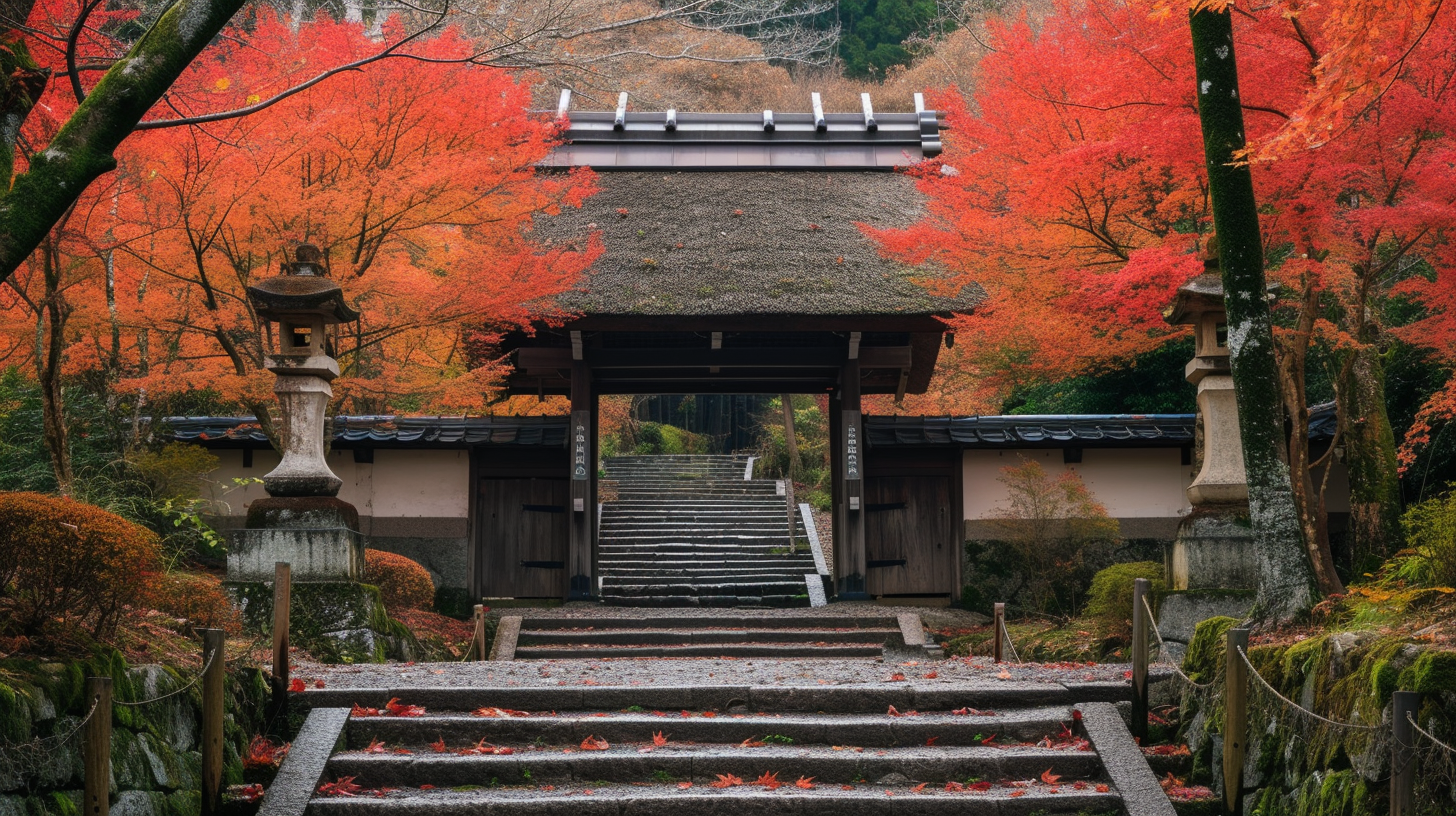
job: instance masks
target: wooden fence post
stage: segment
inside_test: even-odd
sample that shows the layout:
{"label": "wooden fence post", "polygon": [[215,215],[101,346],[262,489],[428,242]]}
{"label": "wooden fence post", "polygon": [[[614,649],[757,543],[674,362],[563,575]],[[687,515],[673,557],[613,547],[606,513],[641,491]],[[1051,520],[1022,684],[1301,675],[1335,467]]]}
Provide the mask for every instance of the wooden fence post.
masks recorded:
{"label": "wooden fence post", "polygon": [[485,605],[476,604],[474,608],[474,629],[472,650],[477,661],[486,661],[489,656],[489,646],[486,642],[485,629]]}
{"label": "wooden fence post", "polygon": [[1410,719],[1416,716],[1419,709],[1421,695],[1415,692],[1397,691],[1393,695],[1392,738],[1392,760],[1390,798],[1390,816],[1410,816],[1414,813],[1415,761],[1414,747],[1416,734]]}
{"label": "wooden fence post", "polygon": [[83,749],[84,753],[83,812],[84,816],[109,816],[109,801],[112,710],[112,677],[91,677],[86,680],[86,698],[95,702],[95,707],[85,727]]}
{"label": "wooden fence post", "polygon": [[289,660],[289,629],[291,598],[291,565],[287,562],[276,562],[273,602],[273,699],[275,705],[281,707],[286,705],[290,677]]}
{"label": "wooden fence post", "polygon": [[1249,679],[1246,665],[1239,651],[1248,649],[1248,629],[1234,628],[1226,632],[1226,671],[1222,766],[1225,812],[1231,816],[1240,816],[1242,812],[1242,773],[1245,760],[1247,732],[1247,692]]}
{"label": "wooden fence post", "polygon": [[202,682],[201,753],[202,767],[201,816],[212,816],[220,811],[222,782],[225,657],[224,651],[225,633],[219,629],[204,629],[200,631],[203,642],[203,658],[205,669]]}
{"label": "wooden fence post", "polygon": [[1146,599],[1150,589],[1150,580],[1138,577],[1134,582],[1133,595],[1131,656],[1132,662],[1132,707],[1131,716],[1132,734],[1143,744],[1147,744],[1149,711],[1148,666],[1149,661],[1148,644],[1148,619]]}
{"label": "wooden fence post", "polygon": [[993,626],[994,634],[994,639],[993,655],[995,663],[1003,663],[1005,631],[1005,603],[995,603],[994,608]]}

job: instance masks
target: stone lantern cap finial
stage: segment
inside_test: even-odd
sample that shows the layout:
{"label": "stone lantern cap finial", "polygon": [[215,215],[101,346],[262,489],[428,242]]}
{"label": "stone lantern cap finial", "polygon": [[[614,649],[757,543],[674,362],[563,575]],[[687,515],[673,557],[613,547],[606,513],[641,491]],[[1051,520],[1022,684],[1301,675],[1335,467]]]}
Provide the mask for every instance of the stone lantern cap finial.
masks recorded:
{"label": "stone lantern cap finial", "polygon": [[328,325],[356,320],[360,314],[346,303],[340,285],[326,277],[326,268],[322,261],[322,254],[316,246],[304,244],[295,249],[295,261],[282,264],[282,274],[262,281],[248,288],[248,296],[260,316],[275,321],[311,316],[321,317]]}

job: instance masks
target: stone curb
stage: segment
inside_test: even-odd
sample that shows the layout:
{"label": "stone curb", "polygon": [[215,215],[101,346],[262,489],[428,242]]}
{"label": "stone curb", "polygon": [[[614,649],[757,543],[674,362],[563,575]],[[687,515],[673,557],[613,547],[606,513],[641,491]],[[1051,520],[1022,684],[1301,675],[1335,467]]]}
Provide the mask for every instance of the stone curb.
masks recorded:
{"label": "stone curb", "polygon": [[498,623],[494,642],[490,651],[489,660],[494,661],[513,661],[522,624],[523,616],[503,616]]}
{"label": "stone curb", "polygon": [[349,721],[350,708],[316,708],[311,711],[290,748],[274,780],[268,787],[258,816],[303,816],[314,793],[320,784],[332,754],[344,747],[344,729]]}
{"label": "stone curb", "polygon": [[1148,763],[1114,705],[1110,703],[1087,703],[1076,706],[1082,713],[1082,722],[1088,739],[1101,759],[1104,768],[1114,787],[1122,797],[1124,812],[1130,816],[1177,816],[1176,810],[1161,788]]}

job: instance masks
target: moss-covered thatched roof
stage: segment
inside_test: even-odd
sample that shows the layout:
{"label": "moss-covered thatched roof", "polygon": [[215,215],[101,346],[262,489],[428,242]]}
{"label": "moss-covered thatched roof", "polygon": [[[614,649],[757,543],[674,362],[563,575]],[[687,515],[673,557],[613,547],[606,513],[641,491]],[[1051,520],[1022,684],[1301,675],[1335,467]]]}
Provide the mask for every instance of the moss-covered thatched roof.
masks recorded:
{"label": "moss-covered thatched roof", "polygon": [[909,225],[921,215],[924,202],[911,177],[885,172],[606,172],[599,175],[600,192],[588,199],[584,207],[537,220],[536,237],[556,242],[581,240],[600,230],[606,250],[583,285],[563,298],[565,308],[592,316],[681,316],[686,317],[932,315],[968,310],[978,298],[978,292],[963,292],[959,298],[935,297],[915,280],[926,273],[885,258],[859,225],[894,227]]}

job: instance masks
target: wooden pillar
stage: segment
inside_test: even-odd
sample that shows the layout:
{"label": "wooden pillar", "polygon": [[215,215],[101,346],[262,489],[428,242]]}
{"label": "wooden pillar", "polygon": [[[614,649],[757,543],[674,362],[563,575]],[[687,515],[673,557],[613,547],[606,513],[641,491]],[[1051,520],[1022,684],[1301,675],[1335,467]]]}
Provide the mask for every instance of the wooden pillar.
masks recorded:
{"label": "wooden pillar", "polygon": [[1416,770],[1415,761],[1415,730],[1410,719],[1418,715],[1421,695],[1415,692],[1397,691],[1393,694],[1392,741],[1392,761],[1389,810],[1391,816],[1410,816],[1415,813],[1414,791]]}
{"label": "wooden pillar", "polygon": [[202,795],[201,816],[210,816],[220,812],[223,781],[223,756],[225,656],[224,652],[225,632],[219,629],[202,629],[204,671],[202,685],[201,748],[201,791]]}
{"label": "wooden pillar", "polygon": [[1148,579],[1138,578],[1134,580],[1132,619],[1132,687],[1133,693],[1131,719],[1131,732],[1143,745],[1148,742],[1149,708],[1148,666],[1149,662],[1147,604],[1146,599],[1152,586]]}
{"label": "wooden pillar", "polygon": [[109,789],[111,774],[111,729],[113,716],[112,703],[112,677],[90,677],[86,683],[86,699],[95,705],[90,718],[86,721],[83,742],[83,813],[87,816],[109,816]]}
{"label": "wooden pillar", "polygon": [[291,598],[291,566],[289,562],[276,562],[273,602],[273,676],[272,696],[274,704],[281,709],[286,707],[290,675],[289,661]]}
{"label": "wooden pillar", "polygon": [[584,361],[577,360],[572,362],[570,443],[571,449],[569,545],[567,563],[568,577],[567,600],[589,600],[594,594],[593,544],[594,540],[596,463],[595,438],[595,401],[591,392],[590,371]]}
{"label": "wooden pillar", "polygon": [[1247,650],[1249,630],[1236,628],[1227,630],[1225,649],[1226,670],[1225,677],[1225,707],[1222,767],[1225,813],[1231,816],[1240,816],[1243,812],[1243,770],[1246,751],[1248,670],[1239,650]]}
{"label": "wooden pillar", "polygon": [[861,413],[860,368],[858,359],[849,359],[844,365],[841,375],[840,393],[841,397],[839,430],[834,442],[840,455],[840,474],[842,509],[836,516],[843,519],[843,532],[836,528],[834,543],[840,569],[837,575],[837,595],[840,600],[867,600],[865,535],[863,497],[863,447]]}

